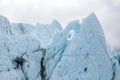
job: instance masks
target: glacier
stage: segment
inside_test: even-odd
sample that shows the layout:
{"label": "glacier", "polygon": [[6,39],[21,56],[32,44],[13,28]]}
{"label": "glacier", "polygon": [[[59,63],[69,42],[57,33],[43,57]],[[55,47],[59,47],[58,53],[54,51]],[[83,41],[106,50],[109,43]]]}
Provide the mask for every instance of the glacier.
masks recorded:
{"label": "glacier", "polygon": [[28,24],[24,23],[12,23],[5,17],[1,15],[0,16],[0,80],[120,80],[120,53],[112,48],[106,40],[104,34],[102,27],[100,23],[95,14],[96,13],[92,13],[82,20],[82,22],[79,22],[79,20],[70,21],[64,30],[57,20],[53,20],[50,24],[42,24],[38,23],[35,25]]}

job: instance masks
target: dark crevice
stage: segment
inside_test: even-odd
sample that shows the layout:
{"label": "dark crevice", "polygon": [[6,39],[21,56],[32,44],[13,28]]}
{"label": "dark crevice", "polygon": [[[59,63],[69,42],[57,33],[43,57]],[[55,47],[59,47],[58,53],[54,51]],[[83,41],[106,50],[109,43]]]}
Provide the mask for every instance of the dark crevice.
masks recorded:
{"label": "dark crevice", "polygon": [[9,32],[11,36],[13,34],[11,28],[10,24],[9,27]]}
{"label": "dark crevice", "polygon": [[20,66],[24,76],[25,80],[29,80],[29,78],[27,74],[24,70],[22,66]]}
{"label": "dark crevice", "polygon": [[10,24],[7,28],[6,33],[12,35],[11,27]]}
{"label": "dark crevice", "polygon": [[87,72],[88,68],[86,67],[85,66],[84,71]]}
{"label": "dark crevice", "polygon": [[[44,51],[42,51],[43,55],[41,59],[41,72],[40,70],[41,74],[41,77],[43,75],[44,77],[43,73],[46,75],[47,73],[45,68],[46,62],[55,57],[62,49],[62,48],[58,50],[57,49],[56,53],[53,53],[55,54],[45,60],[44,59],[46,52],[46,50],[42,49],[40,49]],[[49,78],[44,78],[46,79],[42,79],[45,80],[49,80]],[[38,74],[37,77],[39,76]],[[47,77],[48,77],[49,76],[47,76]],[[45,76],[45,77],[46,77],[46,76]]]}
{"label": "dark crevice", "polygon": [[15,69],[19,69],[23,72],[24,78],[25,80],[29,80],[29,78],[27,72],[25,72],[24,67],[23,68],[24,64],[28,61],[22,57],[27,53],[23,53],[22,56],[17,56],[12,62],[15,66],[14,70]]}
{"label": "dark crevice", "polygon": [[114,62],[112,67],[113,73],[113,75],[111,80],[115,80],[115,64]]}
{"label": "dark crevice", "polygon": [[40,63],[40,69],[41,67],[40,72],[41,80],[46,80],[46,70],[45,63],[45,59],[46,49],[43,48],[42,51],[42,55]]}
{"label": "dark crevice", "polygon": [[120,66],[120,54],[118,54],[115,56],[115,60],[116,58]]}
{"label": "dark crevice", "polygon": [[31,52],[33,53],[43,50],[39,47],[41,46],[39,45],[38,44],[38,48],[35,50]]}
{"label": "dark crevice", "polygon": [[44,64],[44,58],[42,56],[41,60],[40,64],[41,62],[41,69],[40,73],[41,77],[42,80],[45,80],[46,74],[46,70]]}
{"label": "dark crevice", "polygon": [[37,79],[40,74],[41,80],[46,80],[46,78],[47,74],[45,65],[46,65],[45,61],[46,49],[44,48],[40,48],[38,45],[38,49],[37,49],[32,52],[36,52],[41,51],[42,52],[42,56],[40,62],[40,71],[37,75],[35,80],[37,80]]}

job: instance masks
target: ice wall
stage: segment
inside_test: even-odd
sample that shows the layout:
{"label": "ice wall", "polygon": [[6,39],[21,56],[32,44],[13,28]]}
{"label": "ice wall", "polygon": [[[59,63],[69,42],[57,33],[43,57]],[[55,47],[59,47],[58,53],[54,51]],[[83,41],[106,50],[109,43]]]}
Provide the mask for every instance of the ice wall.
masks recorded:
{"label": "ice wall", "polygon": [[10,23],[8,19],[2,16],[0,16],[0,80],[120,80],[120,53],[116,51],[113,50],[106,41],[104,35],[104,33],[100,24],[95,14],[93,12],[80,23],[79,20],[71,21],[64,30],[62,28],[60,24],[55,20],[53,20],[53,22],[49,24],[42,24],[38,23],[37,25],[32,25],[24,23]]}

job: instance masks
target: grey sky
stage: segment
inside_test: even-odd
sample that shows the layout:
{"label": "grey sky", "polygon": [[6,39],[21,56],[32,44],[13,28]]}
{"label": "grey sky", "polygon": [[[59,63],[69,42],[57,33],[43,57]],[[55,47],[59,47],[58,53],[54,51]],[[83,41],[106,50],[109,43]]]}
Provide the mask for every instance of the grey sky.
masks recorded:
{"label": "grey sky", "polygon": [[79,19],[80,21],[84,18],[89,14],[92,12],[95,12],[100,22],[103,27],[106,37],[107,41],[115,48],[119,48],[120,49],[120,13],[120,0],[0,0],[0,14],[7,17],[11,22],[22,22],[34,24],[38,22],[43,23],[50,23],[53,19],[57,19],[63,27],[65,27],[67,23],[73,20]]}

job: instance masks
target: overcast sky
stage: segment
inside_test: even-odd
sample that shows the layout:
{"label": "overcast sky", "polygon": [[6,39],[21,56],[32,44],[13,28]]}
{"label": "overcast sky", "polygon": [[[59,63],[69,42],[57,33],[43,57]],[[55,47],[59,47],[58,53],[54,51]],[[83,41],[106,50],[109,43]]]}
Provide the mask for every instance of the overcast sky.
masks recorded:
{"label": "overcast sky", "polygon": [[34,24],[38,22],[43,23],[50,23],[53,19],[57,19],[64,28],[66,26],[68,22],[78,19],[81,21],[84,18],[92,12],[95,12],[100,22],[103,27],[107,41],[115,48],[119,48],[120,50],[120,0],[0,0],[0,14],[7,17],[10,21],[11,22],[22,22]]}

